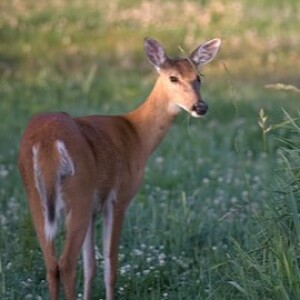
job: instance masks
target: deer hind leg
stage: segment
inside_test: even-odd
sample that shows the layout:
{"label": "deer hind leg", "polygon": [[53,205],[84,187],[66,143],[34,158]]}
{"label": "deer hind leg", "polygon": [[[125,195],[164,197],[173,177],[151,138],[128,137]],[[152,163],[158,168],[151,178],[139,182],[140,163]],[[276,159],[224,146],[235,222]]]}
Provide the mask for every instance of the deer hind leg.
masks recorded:
{"label": "deer hind leg", "polygon": [[65,199],[70,199],[70,203],[76,204],[70,210],[67,216],[66,229],[66,236],[62,254],[59,260],[59,264],[60,276],[64,287],[65,299],[72,300],[76,299],[76,273],[78,257],[84,241],[89,231],[89,227],[92,217],[92,193],[85,193],[77,191],[76,196],[74,192],[72,195],[65,195]]}
{"label": "deer hind leg", "polygon": [[[34,146],[32,149],[32,164],[28,161],[23,161],[21,171],[26,189],[32,218],[39,242],[40,246],[42,250],[46,267],[48,288],[51,300],[57,300],[59,296],[59,270],[57,261],[55,255],[55,247],[52,239],[55,234],[55,230],[52,230],[50,235],[48,231],[49,227],[47,209],[47,205],[46,205],[49,192],[45,184],[42,174],[39,162],[39,146]],[[26,176],[23,174],[29,173],[30,168],[33,170],[33,177]]]}
{"label": "deer hind leg", "polygon": [[114,290],[117,277],[118,257],[118,249],[119,243],[125,212],[124,207],[119,207],[116,200],[116,196],[115,192],[111,192],[109,196],[104,205],[103,212],[103,230],[104,228],[103,236],[104,256],[105,264],[104,277],[106,293],[106,300],[114,300]]}
{"label": "deer hind leg", "polygon": [[58,264],[55,255],[55,250],[53,241],[48,239],[44,228],[45,220],[44,212],[43,208],[41,204],[40,197],[34,192],[33,195],[29,195],[29,203],[32,214],[32,218],[39,242],[42,250],[46,268],[48,288],[51,300],[58,300],[59,296],[59,280],[60,280]]}
{"label": "deer hind leg", "polygon": [[76,174],[75,166],[68,150],[63,140],[56,140],[56,146],[59,156],[59,162],[57,190],[57,203],[63,203],[64,210],[67,212],[66,219],[66,236],[63,251],[59,261],[60,276],[64,287],[65,294],[65,298],[69,300],[76,299],[76,273],[78,256],[87,232],[90,223],[92,218],[93,200],[93,183],[91,178],[83,172]]}
{"label": "deer hind leg", "polygon": [[54,245],[52,241],[50,243],[49,240],[43,249],[43,252],[47,270],[47,278],[48,286],[50,297],[51,300],[57,300],[59,295],[60,274],[58,264],[55,257],[55,252]]}

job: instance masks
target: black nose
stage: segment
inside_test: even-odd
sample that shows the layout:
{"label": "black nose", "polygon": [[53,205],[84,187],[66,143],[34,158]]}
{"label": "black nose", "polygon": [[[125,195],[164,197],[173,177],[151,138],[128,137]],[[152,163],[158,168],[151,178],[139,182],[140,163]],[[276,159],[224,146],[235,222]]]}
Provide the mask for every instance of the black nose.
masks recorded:
{"label": "black nose", "polygon": [[197,103],[193,105],[192,110],[193,111],[197,113],[199,115],[203,115],[207,113],[208,109],[208,105],[203,101],[198,101]]}

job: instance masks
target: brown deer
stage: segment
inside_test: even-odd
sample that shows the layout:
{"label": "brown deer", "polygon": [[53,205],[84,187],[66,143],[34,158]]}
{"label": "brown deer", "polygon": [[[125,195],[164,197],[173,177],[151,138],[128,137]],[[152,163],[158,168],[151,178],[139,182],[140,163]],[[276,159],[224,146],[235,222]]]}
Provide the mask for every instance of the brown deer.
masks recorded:
{"label": "brown deer", "polygon": [[[221,39],[213,39],[199,46],[187,58],[169,58],[161,45],[155,40],[146,38],[144,42],[145,52],[159,74],[154,87],[147,100],[136,109],[124,115],[110,116],[97,115],[74,118],[65,113],[45,113],[33,117],[24,133],[21,143],[19,157],[19,167],[27,195],[30,210],[37,235],[45,260],[49,293],[52,300],[59,298],[60,279],[63,283],[65,298],[71,300],[76,299],[76,270],[79,253],[82,248],[84,273],[84,300],[90,299],[92,280],[95,274],[94,223],[96,213],[101,211],[103,216],[103,237],[105,268],[104,277],[107,300],[114,300],[114,291],[117,275],[117,266],[118,248],[124,216],[128,206],[142,184],[145,166],[149,157],[165,136],[177,114],[182,109],[195,117],[203,116],[209,108],[200,95],[201,82],[197,69],[215,58],[221,45]],[[65,218],[65,239],[63,251],[57,262],[55,251],[54,242],[60,217]]]}

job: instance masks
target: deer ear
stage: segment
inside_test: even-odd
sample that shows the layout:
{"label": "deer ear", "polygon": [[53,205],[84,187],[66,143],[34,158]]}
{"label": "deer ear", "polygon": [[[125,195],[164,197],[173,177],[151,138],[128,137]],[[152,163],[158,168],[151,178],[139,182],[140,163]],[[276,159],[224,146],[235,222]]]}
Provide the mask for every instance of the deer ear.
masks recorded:
{"label": "deer ear", "polygon": [[167,60],[167,57],[165,51],[158,41],[157,41],[153,39],[145,38],[144,41],[144,45],[145,51],[150,62],[154,65],[157,70],[159,70],[161,65]]}
{"label": "deer ear", "polygon": [[190,58],[197,68],[208,63],[213,60],[216,56],[220,48],[221,44],[221,40],[217,38],[208,41],[201,45],[197,48],[191,53]]}

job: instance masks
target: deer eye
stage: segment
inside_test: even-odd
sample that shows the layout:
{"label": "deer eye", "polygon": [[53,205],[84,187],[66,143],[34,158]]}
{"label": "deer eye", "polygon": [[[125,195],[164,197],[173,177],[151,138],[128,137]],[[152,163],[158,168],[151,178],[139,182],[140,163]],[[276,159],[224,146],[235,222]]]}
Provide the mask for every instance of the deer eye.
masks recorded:
{"label": "deer eye", "polygon": [[201,83],[201,79],[199,75],[198,74],[196,79],[198,83]]}
{"label": "deer eye", "polygon": [[179,79],[175,76],[170,76],[169,78],[171,82],[175,83],[179,81]]}

